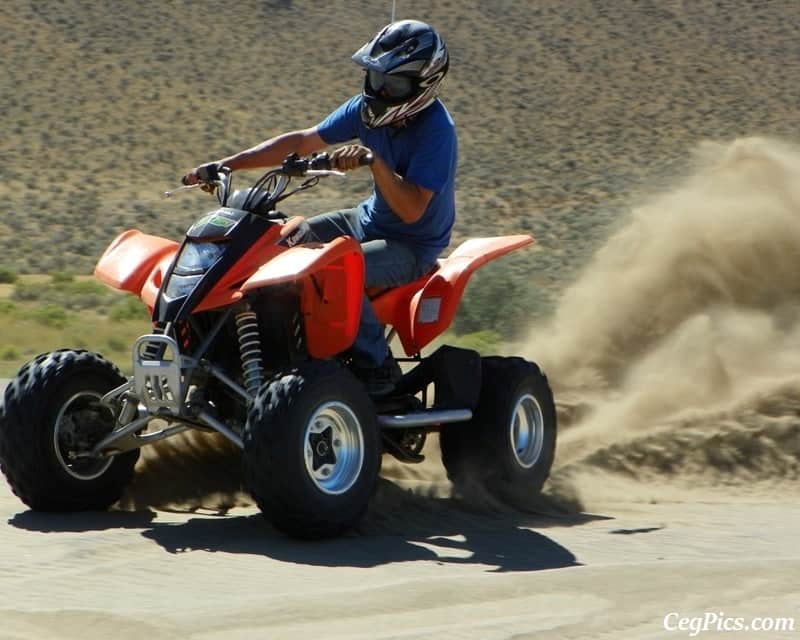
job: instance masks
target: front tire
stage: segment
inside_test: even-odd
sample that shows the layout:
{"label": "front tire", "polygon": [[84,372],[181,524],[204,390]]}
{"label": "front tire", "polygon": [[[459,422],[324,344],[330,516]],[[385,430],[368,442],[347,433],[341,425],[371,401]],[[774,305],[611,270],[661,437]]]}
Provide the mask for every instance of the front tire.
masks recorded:
{"label": "front tire", "polygon": [[250,411],[245,437],[244,468],[248,488],[265,516],[275,527],[293,537],[314,538],[334,536],[353,526],[362,515],[374,490],[380,465],[379,433],[374,407],[363,387],[350,372],[334,361],[312,361],[263,385]]}
{"label": "front tire", "polygon": [[477,486],[483,487],[500,500],[516,508],[526,509],[534,504],[550,472],[555,454],[557,424],[553,395],[546,377],[535,364],[519,358],[487,357],[482,359],[482,384],[479,401],[472,420],[468,423],[445,425],[440,434],[442,460],[450,480],[465,498]]}
{"label": "front tire", "polygon": [[116,421],[113,412],[99,402],[103,395],[124,383],[125,379],[115,366],[98,355],[83,351],[61,350],[39,356],[24,366],[6,389],[0,415],[0,466],[15,494],[32,509],[43,511],[76,511],[105,509],[118,500],[131,477],[139,454],[138,450],[106,458],[90,458],[83,455],[112,430]]}

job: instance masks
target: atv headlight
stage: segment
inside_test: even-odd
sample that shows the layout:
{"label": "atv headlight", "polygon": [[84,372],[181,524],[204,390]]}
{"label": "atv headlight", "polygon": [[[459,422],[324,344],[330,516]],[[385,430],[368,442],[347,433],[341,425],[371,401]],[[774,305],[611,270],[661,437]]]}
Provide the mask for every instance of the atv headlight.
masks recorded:
{"label": "atv headlight", "polygon": [[184,247],[175,267],[174,272],[182,276],[201,274],[208,270],[215,262],[223,250],[223,246],[216,243],[195,243],[189,242]]}
{"label": "atv headlight", "polygon": [[186,242],[178,258],[177,262],[168,282],[164,294],[171,299],[175,299],[188,295],[198,283],[208,269],[213,265],[224,250],[224,246],[216,243],[202,243]]}
{"label": "atv headlight", "polygon": [[177,275],[174,272],[170,277],[165,292],[166,297],[173,299],[179,298],[188,295],[202,278],[203,274],[185,276]]}

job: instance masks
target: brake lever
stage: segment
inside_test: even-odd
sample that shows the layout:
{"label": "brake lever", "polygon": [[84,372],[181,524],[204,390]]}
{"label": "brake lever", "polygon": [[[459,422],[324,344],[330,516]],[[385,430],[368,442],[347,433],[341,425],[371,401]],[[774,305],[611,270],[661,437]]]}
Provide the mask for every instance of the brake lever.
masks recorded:
{"label": "brake lever", "polygon": [[172,190],[164,192],[162,197],[165,199],[171,197],[176,193],[201,187],[203,183],[197,183],[190,185],[183,185]]}
{"label": "brake lever", "polygon": [[183,185],[172,190],[164,192],[162,197],[166,199],[171,197],[175,194],[184,191],[198,188],[209,187],[211,188],[209,193],[213,193],[223,185],[222,180],[216,180],[210,183],[200,182],[190,185]]}

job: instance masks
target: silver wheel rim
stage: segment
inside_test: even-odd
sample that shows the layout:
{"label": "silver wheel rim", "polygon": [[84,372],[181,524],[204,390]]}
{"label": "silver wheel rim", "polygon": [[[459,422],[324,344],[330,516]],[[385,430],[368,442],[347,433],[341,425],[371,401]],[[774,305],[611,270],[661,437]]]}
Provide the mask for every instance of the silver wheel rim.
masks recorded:
{"label": "silver wheel rim", "polygon": [[522,468],[529,469],[536,464],[542,452],[544,436],[544,426],[541,408],[535,397],[529,394],[525,394],[519,398],[515,406],[510,423],[509,435],[511,447],[517,462]]}
{"label": "silver wheel rim", "polygon": [[364,458],[364,441],[360,423],[352,410],[346,405],[340,402],[328,402],[318,408],[307,424],[304,437],[304,456],[307,473],[318,489],[324,493],[331,495],[339,495],[349,490],[357,480],[362,470]]}
{"label": "silver wheel rim", "polygon": [[56,419],[53,431],[53,442],[55,454],[63,469],[71,476],[79,480],[86,481],[95,479],[103,475],[113,463],[113,457],[101,458],[73,457],[78,453],[88,453],[88,447],[82,447],[85,436],[82,432],[81,425],[78,421],[83,413],[89,410],[93,412],[104,409],[108,414],[109,418],[113,419],[110,410],[98,404],[102,396],[96,392],[84,391],[69,398],[60,409]]}

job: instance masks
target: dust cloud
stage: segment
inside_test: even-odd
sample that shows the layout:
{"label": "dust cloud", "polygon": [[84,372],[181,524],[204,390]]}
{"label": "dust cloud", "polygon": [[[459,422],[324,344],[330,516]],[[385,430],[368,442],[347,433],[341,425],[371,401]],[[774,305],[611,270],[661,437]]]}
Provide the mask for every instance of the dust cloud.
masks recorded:
{"label": "dust cloud", "polygon": [[592,258],[581,277],[566,290],[554,316],[545,326],[536,327],[527,341],[524,355],[542,363],[556,389],[563,429],[556,458],[556,474],[577,470],[611,470],[639,479],[652,475],[675,474],[694,482],[745,482],[755,479],[797,477],[800,458],[800,209],[800,149],[774,140],[747,137],[730,143],[703,143],[696,151],[690,176],[677,186],[632,211],[629,219]]}
{"label": "dust cloud", "polygon": [[207,511],[223,514],[233,507],[253,505],[253,499],[242,489],[241,454],[236,447],[220,435],[189,431],[142,448],[133,481],[123,495],[118,505],[122,510],[139,510],[150,507],[181,512]]}

